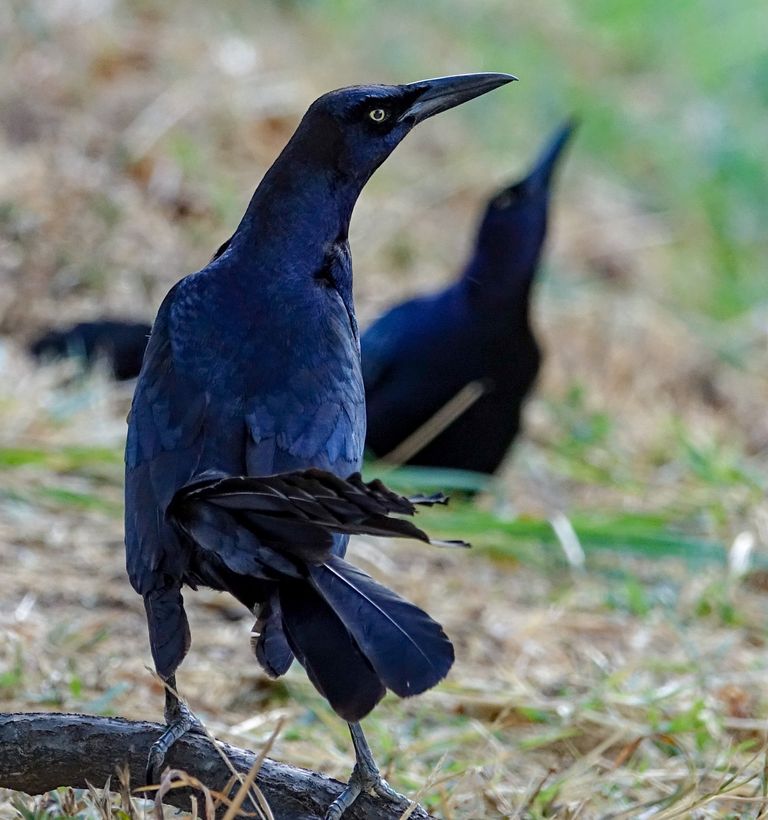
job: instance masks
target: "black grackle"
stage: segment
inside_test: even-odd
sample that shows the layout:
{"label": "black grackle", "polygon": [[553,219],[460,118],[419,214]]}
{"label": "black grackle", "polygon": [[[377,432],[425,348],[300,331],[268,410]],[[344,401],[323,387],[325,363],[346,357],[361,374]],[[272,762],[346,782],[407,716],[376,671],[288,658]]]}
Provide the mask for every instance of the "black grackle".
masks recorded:
{"label": "black grackle", "polygon": [[82,322],[66,328],[48,331],[33,341],[29,347],[30,353],[38,359],[45,360],[71,357],[79,359],[86,369],[101,360],[105,361],[116,380],[127,380],[138,376],[151,327],[145,323],[113,319],[105,319],[96,321]]}
{"label": "black grackle", "polygon": [[[363,789],[393,797],[377,769],[358,723],[389,689],[402,696],[416,694],[436,684],[452,666],[453,650],[441,627],[424,613],[343,560],[349,533],[376,531],[402,534],[403,521],[388,520],[383,488],[364,488],[357,479],[365,437],[365,408],[347,231],[353,207],[366,181],[416,123],[515,79],[505,74],[477,74],[427,80],[406,85],[351,87],[323,95],[310,107],[287,146],[264,177],[232,239],[206,268],[181,280],[165,297],[155,321],[131,409],[126,454],[126,550],[130,581],[144,599],[155,667],[168,686],[166,701],[167,730],[150,752],[148,774],[155,777],[171,744],[195,723],[174,692],[176,671],[189,648],[190,640],[181,587],[202,585],[227,591],[258,615],[257,658],[271,675],[283,674],[296,656],[315,686],[350,725],[357,761],[347,789],[328,810],[328,818],[338,818]],[[328,473],[339,483],[329,494]]]}
{"label": "black grackle", "polygon": [[552,173],[574,127],[569,121],[552,136],[530,173],[522,180],[497,192],[486,207],[472,254],[459,280],[443,291],[401,303],[376,320],[362,336],[362,356],[367,408],[367,446],[376,457],[420,465],[494,473],[519,430],[522,405],[537,376],[541,355],[529,321],[530,293],[546,232]]}

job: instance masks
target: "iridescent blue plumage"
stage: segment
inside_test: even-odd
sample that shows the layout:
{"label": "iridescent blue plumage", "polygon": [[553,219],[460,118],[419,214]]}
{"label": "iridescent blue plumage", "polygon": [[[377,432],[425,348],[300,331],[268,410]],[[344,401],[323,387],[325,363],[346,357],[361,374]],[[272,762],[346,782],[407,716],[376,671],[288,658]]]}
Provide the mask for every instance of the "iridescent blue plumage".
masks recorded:
{"label": "iridescent blue plumage", "polygon": [[[271,674],[283,673],[294,654],[337,712],[351,722],[364,717],[389,688],[404,696],[424,691],[447,674],[454,650],[438,623],[343,560],[349,532],[386,531],[386,511],[363,526],[355,511],[357,501],[365,506],[379,490],[353,491],[354,503],[325,498],[332,517],[307,520],[314,493],[325,491],[312,480],[291,491],[306,494],[282,514],[265,517],[248,507],[248,498],[275,491],[272,484],[238,484],[237,499],[212,501],[189,487],[233,476],[271,476],[314,467],[344,479],[361,467],[365,432],[365,407],[347,231],[354,204],[367,179],[418,121],[510,81],[510,76],[485,74],[432,80],[407,85],[354,87],[326,94],[311,106],[291,140],[259,185],[234,236],[206,268],[181,280],[164,299],[154,324],[132,404],[126,452],[126,564],[133,587],[144,597],[156,670],[171,684],[191,641],[180,590],[203,585],[230,592],[250,609],[258,608],[260,634],[255,647],[257,657]],[[153,777],[168,748],[192,723],[174,695],[167,697],[168,730],[149,755]],[[360,764],[345,796],[328,811],[335,818],[362,788],[387,789],[367,763],[358,726],[352,730]],[[402,534],[402,521],[394,520],[392,534]]]}

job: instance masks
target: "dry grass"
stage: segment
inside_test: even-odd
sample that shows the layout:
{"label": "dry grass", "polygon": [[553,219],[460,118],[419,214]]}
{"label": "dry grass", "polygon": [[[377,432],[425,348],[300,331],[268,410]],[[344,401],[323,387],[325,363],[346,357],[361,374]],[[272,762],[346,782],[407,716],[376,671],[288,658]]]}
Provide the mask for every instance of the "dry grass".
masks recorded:
{"label": "dry grass", "polygon": [[[258,14],[239,5],[228,15],[155,3],[14,2],[0,10],[0,35],[13,34],[0,57],[0,327],[5,334],[0,349],[0,696],[3,710],[58,709],[160,718],[162,695],[150,672],[143,608],[125,579],[121,543],[121,449],[130,390],[101,377],[73,381],[65,367],[36,370],[23,354],[22,344],[41,324],[114,311],[149,318],[172,281],[203,264],[236,223],[252,188],[316,93],[373,71],[350,56],[329,60],[329,21],[299,4],[264,5]],[[586,572],[567,567],[557,546],[531,538],[512,539],[495,529],[467,533],[479,546],[472,554],[437,552],[409,544],[356,542],[354,560],[439,618],[455,642],[458,662],[446,683],[414,701],[386,700],[367,723],[372,744],[394,787],[423,797],[441,817],[765,817],[766,578],[758,572],[727,575],[721,563],[663,557],[653,563],[616,549],[588,560]],[[765,476],[768,391],[764,307],[717,325],[688,310],[666,283],[680,239],[680,223],[648,214],[621,176],[576,153],[564,178],[548,268],[553,272],[537,295],[537,321],[550,354],[538,397],[528,407],[529,432],[485,507],[546,519],[556,514],[653,514],[726,547],[742,532],[753,535],[758,556],[766,547]],[[359,203],[352,235],[362,322],[395,297],[445,280],[458,266],[479,201],[511,164],[497,144],[478,135],[492,114],[482,105],[444,130],[429,126],[398,150]],[[344,778],[351,762],[344,724],[334,718],[297,668],[276,683],[261,674],[247,649],[251,620],[220,595],[201,591],[189,597],[194,647],[178,678],[181,689],[215,735],[256,748],[285,720],[271,755]],[[425,53],[449,71],[441,44],[427,43]],[[4,796],[0,816],[19,816],[11,795]],[[547,25],[568,27],[563,8]],[[616,544],[632,538],[616,524]],[[519,168],[534,146],[514,157]],[[473,527],[472,509],[457,509]],[[77,811],[97,811],[88,800]],[[437,512],[427,519],[439,531]]]}

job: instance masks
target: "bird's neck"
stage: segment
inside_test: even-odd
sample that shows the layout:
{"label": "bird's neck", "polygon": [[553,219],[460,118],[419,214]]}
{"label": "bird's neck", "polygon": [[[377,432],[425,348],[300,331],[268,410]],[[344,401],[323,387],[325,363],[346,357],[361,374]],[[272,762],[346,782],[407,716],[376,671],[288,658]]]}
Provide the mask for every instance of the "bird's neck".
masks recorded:
{"label": "bird's neck", "polygon": [[524,321],[528,317],[531,290],[536,269],[535,263],[529,266],[510,265],[508,260],[492,260],[476,255],[468,264],[460,281],[460,286],[470,301],[479,305],[489,305],[494,313],[520,317]]}
{"label": "bird's neck", "polygon": [[349,224],[354,206],[364,183],[344,177],[335,169],[301,156],[289,143],[283,153],[268,171],[255,192],[233,239],[233,245],[258,246],[261,257],[271,249],[283,256],[289,255],[293,259],[313,260],[331,245],[346,241]]}

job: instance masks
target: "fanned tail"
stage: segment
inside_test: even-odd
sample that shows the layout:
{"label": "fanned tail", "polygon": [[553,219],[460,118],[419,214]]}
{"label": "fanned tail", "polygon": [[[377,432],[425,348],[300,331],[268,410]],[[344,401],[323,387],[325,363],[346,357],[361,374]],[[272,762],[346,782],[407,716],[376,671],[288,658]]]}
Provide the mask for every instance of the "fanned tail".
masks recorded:
{"label": "fanned tail", "polygon": [[336,713],[349,722],[359,721],[372,710],[387,691],[384,684],[353,638],[346,625],[316,590],[307,583],[289,582],[280,585],[280,600],[283,618],[283,630],[294,654],[306,671],[312,683],[327,700]]}
{"label": "fanned tail", "polygon": [[432,687],[445,677],[454,662],[454,651],[451,643],[441,626],[422,610],[398,595],[343,559],[334,556],[323,565],[310,567],[311,583],[344,625],[385,686],[403,698],[418,694]]}
{"label": "fanned tail", "polygon": [[[343,480],[323,470],[311,470],[261,477],[202,476],[176,493],[168,513],[187,536],[239,578],[268,584],[274,592],[263,602],[253,644],[258,659],[270,675],[282,675],[295,655],[320,693],[324,695],[337,713],[349,721],[356,721],[368,714],[389,688],[402,698],[418,694],[437,684],[448,672],[454,660],[453,648],[442,627],[424,612],[333,553],[335,534],[359,534],[414,538],[428,543],[467,546],[464,542],[435,542],[412,522],[394,515],[414,515],[417,505],[442,504],[447,500],[442,494],[406,498],[388,489],[380,480],[364,482],[358,472]],[[223,580],[218,587],[233,588],[232,582]],[[239,589],[242,601],[248,597]]]}
{"label": "fanned tail", "polygon": [[397,595],[342,559],[334,556],[324,565],[310,567],[310,583],[288,582],[280,584],[279,591],[284,631],[291,649],[306,670],[311,681],[339,715],[349,721],[358,721],[371,711],[389,688],[402,698],[418,694],[437,684],[448,672],[454,660],[453,647],[441,626],[420,609]]}

